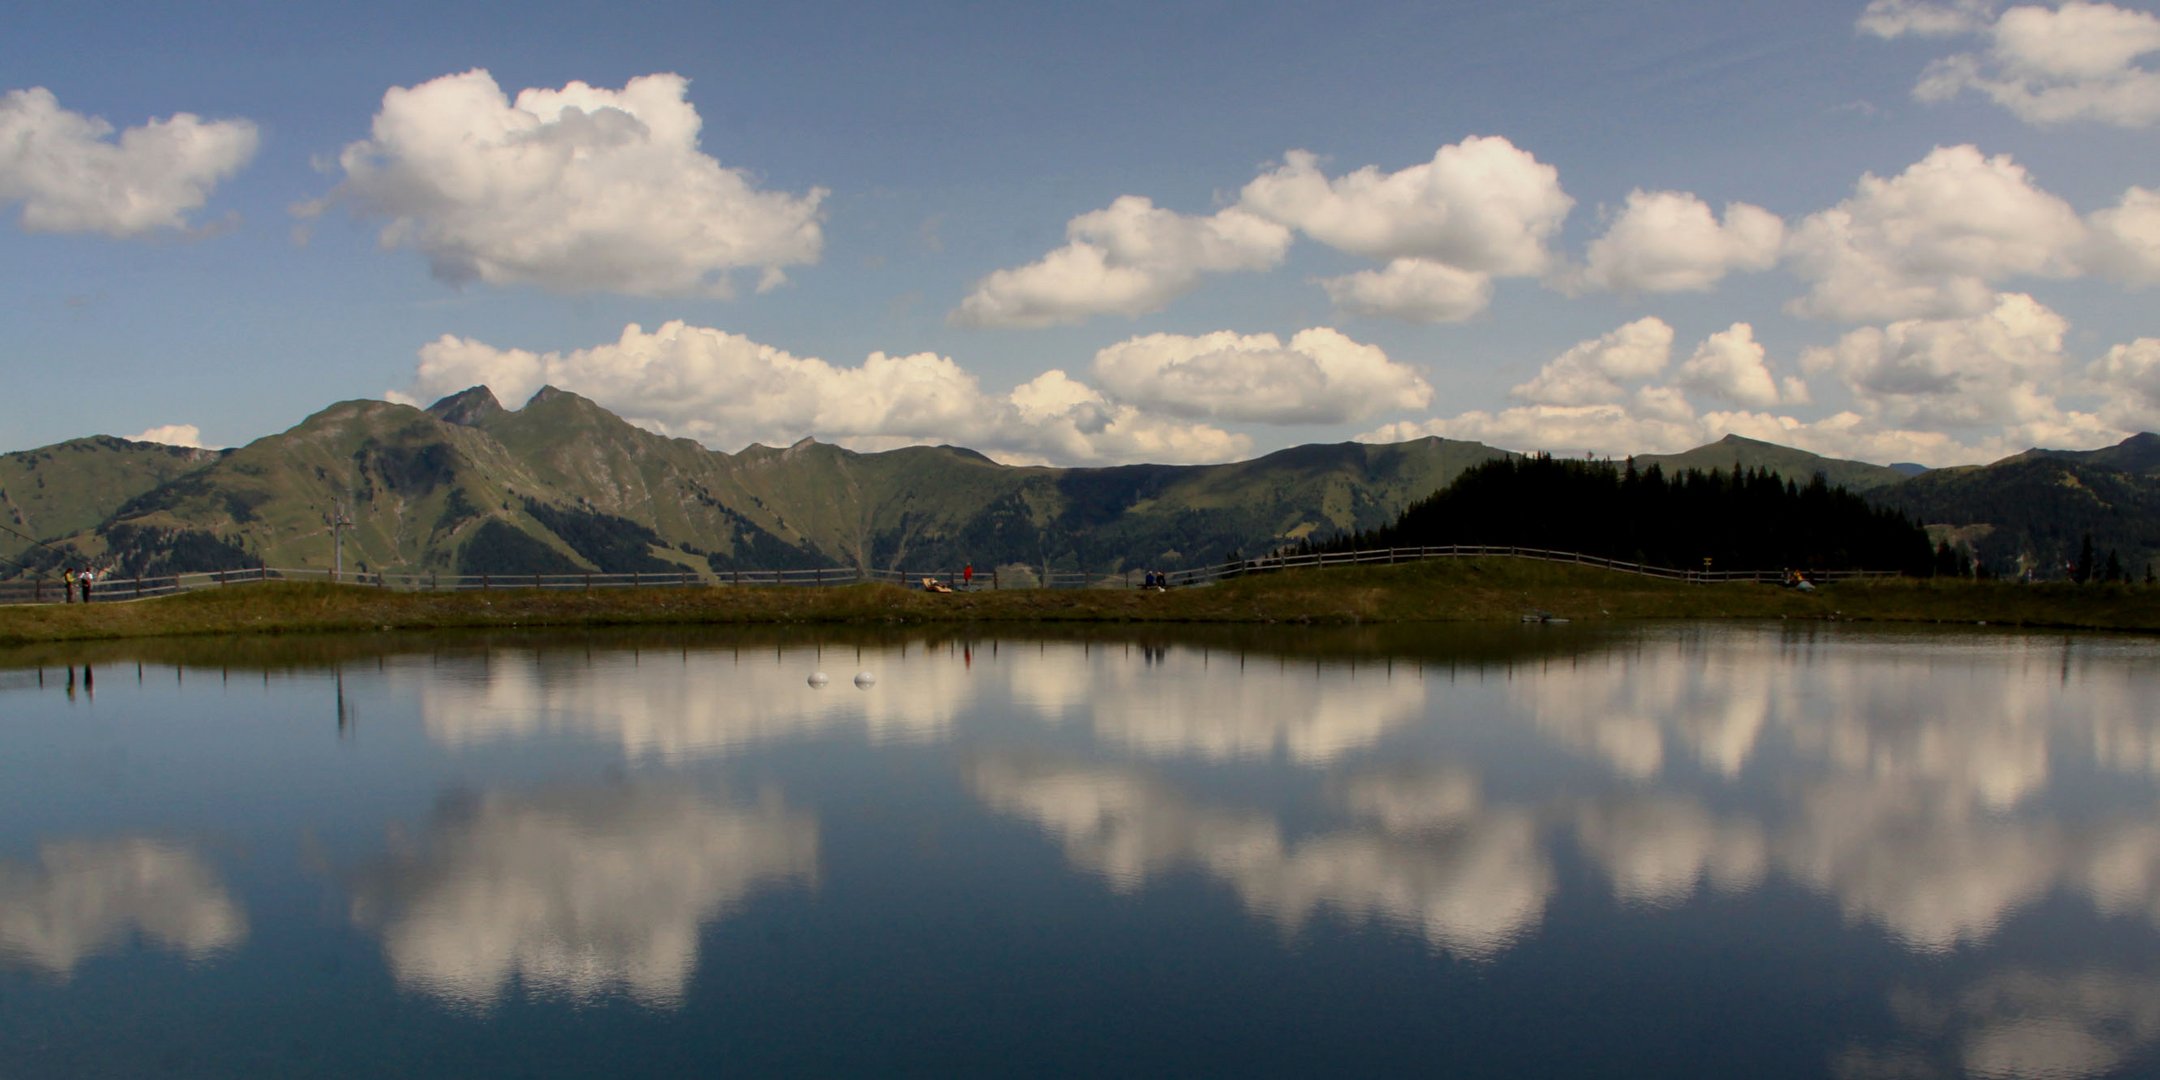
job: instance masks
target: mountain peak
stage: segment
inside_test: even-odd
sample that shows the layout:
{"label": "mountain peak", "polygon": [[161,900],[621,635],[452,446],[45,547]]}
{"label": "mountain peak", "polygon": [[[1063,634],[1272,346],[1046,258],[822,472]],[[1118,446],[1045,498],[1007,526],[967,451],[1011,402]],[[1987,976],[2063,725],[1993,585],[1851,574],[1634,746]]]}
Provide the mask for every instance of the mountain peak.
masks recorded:
{"label": "mountain peak", "polygon": [[426,412],[441,422],[463,426],[476,427],[506,412],[487,385],[481,384],[445,397],[427,407]]}

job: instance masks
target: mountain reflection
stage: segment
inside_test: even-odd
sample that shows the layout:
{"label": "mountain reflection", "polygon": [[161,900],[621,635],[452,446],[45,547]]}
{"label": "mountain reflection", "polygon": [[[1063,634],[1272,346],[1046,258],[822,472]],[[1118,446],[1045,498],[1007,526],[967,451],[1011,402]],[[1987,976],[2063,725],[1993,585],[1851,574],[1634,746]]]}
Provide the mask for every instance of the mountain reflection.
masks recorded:
{"label": "mountain reflection", "polygon": [[1031,821],[1058,838],[1075,866],[1100,874],[1119,892],[1135,891],[1150,878],[1186,866],[1196,867],[1232,886],[1245,906],[1295,933],[1323,906],[1353,920],[1375,919],[1419,933],[1436,948],[1479,960],[1496,955],[1541,918],[1555,877],[1537,842],[1535,822],[1521,811],[1481,806],[1472,780],[1463,774],[1404,778],[1378,777],[1352,782],[1346,801],[1370,821],[1355,827],[1291,841],[1274,818],[1264,813],[1195,805],[1146,773],[1131,768],[1056,763],[1015,757],[986,757],[973,764],[969,785],[992,809]]}
{"label": "mountain reflection", "polygon": [[737,907],[759,889],[789,881],[816,882],[820,837],[815,819],[772,798],[737,806],[693,790],[670,786],[620,785],[486,795],[438,813],[415,852],[398,855],[360,882],[352,910],[357,923],[380,927],[391,970],[400,983],[460,1004],[483,1007],[497,1000],[515,976],[527,990],[583,1001],[618,990],[649,1006],[678,1003],[696,965],[700,927]]}
{"label": "mountain reflection", "polygon": [[247,936],[247,920],[212,869],[198,854],[182,846],[144,838],[105,839],[41,844],[35,864],[0,861],[0,960],[31,966],[66,977],[85,958],[114,947],[135,933],[196,960],[238,944]]}

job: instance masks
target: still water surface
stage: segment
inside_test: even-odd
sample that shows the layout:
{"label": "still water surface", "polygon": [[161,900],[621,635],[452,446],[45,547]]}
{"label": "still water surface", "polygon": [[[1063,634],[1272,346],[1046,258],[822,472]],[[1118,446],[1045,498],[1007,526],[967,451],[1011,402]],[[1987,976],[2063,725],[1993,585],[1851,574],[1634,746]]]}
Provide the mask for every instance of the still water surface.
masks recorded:
{"label": "still water surface", "polygon": [[597,636],[145,645],[0,658],[0,1077],[963,1074],[1977,1076],[2155,1075],[2160,1063],[2160,642],[2139,638],[1897,632],[1768,625],[1069,638]]}

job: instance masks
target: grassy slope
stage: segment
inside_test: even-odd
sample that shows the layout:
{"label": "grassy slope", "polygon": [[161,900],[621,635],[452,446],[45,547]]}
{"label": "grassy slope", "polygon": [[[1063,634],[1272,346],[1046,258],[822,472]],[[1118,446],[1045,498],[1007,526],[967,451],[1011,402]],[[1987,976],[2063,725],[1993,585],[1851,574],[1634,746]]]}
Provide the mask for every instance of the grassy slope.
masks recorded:
{"label": "grassy slope", "polygon": [[[61,537],[92,528],[113,514],[122,504],[174,478],[206,468],[217,458],[216,452],[95,436],[0,456],[0,521],[21,532],[44,539]],[[30,546],[30,542],[8,533],[0,533],[0,556],[12,557]]]}
{"label": "grassy slope", "polygon": [[1668,474],[1689,469],[1730,471],[1736,462],[1749,469],[1766,468],[1790,480],[1804,484],[1819,470],[1830,484],[1861,493],[1905,480],[1904,475],[1886,466],[1850,460],[1827,458],[1805,451],[1730,434],[1719,441],[1676,454],[1635,456],[1639,469],[1658,463]]}
{"label": "grassy slope", "polygon": [[0,644],[157,635],[343,630],[714,623],[811,623],[1046,622],[1393,623],[1514,620],[1530,609],[1582,621],[1648,618],[1773,618],[1969,622],[2160,631],[2160,590],[2141,587],[2089,587],[1895,581],[1829,586],[1811,594],[1758,585],[1693,586],[1587,568],[1506,560],[1463,560],[1395,567],[1337,568],[1259,576],[1213,586],[1161,593],[1137,590],[1013,591],[933,595],[880,584],[827,589],[705,588],[547,592],[528,590],[411,594],[322,585],[251,585],[144,602],[0,609]]}

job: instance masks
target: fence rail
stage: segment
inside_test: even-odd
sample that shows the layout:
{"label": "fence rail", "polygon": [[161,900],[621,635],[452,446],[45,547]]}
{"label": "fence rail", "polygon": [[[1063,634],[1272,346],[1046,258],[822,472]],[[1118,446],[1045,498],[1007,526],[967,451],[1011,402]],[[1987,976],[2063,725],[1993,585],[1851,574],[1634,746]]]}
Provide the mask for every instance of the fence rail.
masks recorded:
{"label": "fence rail", "polygon": [[[256,568],[99,580],[90,589],[91,602],[130,600],[262,581],[313,581],[398,591],[459,591],[505,589],[589,590],[614,588],[774,586],[827,587],[876,581],[918,588],[927,580],[952,589],[1048,588],[1059,589],[1134,587],[1145,579],[1142,569],[1100,574],[1080,571],[1029,572],[1025,581],[1003,581],[996,570],[978,572],[970,583],[963,571],[845,567],[717,572],[607,573],[422,574],[366,572],[337,574],[327,568]],[[1579,565],[1689,583],[1780,583],[1784,570],[1680,570],[1584,554],[1518,546],[1451,545],[1260,557],[1165,572],[1169,587],[1209,585],[1228,578],[1290,569],[1402,563],[1439,558],[1515,558]],[[62,603],[69,597],[59,578],[0,581],[0,604]],[[1826,582],[1900,576],[1895,570],[1807,571],[1811,581]]]}

